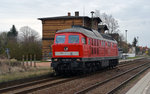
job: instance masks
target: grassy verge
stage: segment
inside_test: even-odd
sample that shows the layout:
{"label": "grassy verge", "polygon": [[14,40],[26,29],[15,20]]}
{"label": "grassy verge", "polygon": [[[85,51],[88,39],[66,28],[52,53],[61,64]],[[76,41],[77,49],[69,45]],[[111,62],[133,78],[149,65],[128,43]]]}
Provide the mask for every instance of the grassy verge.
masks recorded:
{"label": "grassy verge", "polygon": [[137,56],[133,57],[129,57],[126,59],[135,59],[140,57],[141,56]]}
{"label": "grassy verge", "polygon": [[0,75],[0,82],[5,82],[9,81],[14,80],[25,78],[28,78],[38,76],[45,74],[51,73],[52,71],[53,70],[48,67],[42,67],[40,68],[34,68],[24,72],[16,72],[4,74]]}
{"label": "grassy verge", "polygon": [[50,61],[39,61],[40,63],[43,62],[52,62]]}
{"label": "grassy verge", "polygon": [[148,56],[144,55],[146,56],[141,56],[129,57],[126,59],[134,59],[142,57],[146,57],[146,58],[150,57],[150,56]]}

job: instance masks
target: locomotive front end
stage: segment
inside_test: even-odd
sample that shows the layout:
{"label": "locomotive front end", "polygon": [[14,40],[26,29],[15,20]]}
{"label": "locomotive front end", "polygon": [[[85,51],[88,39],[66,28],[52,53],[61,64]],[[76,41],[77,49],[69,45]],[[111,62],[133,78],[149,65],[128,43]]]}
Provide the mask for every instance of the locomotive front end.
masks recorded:
{"label": "locomotive front end", "polygon": [[75,70],[79,70],[77,69],[81,67],[79,67],[81,63],[79,62],[81,62],[82,52],[82,46],[80,42],[81,42],[80,35],[79,33],[58,33],[60,34],[56,34],[55,37],[54,44],[52,46],[53,52],[52,63],[51,65],[56,72],[61,73],[67,72],[71,72]]}

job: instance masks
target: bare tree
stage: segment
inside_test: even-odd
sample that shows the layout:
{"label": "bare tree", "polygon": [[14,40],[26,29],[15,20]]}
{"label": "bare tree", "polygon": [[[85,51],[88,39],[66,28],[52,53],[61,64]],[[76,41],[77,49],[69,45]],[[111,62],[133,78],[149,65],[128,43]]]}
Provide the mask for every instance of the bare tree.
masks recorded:
{"label": "bare tree", "polygon": [[39,40],[39,36],[38,32],[27,26],[23,26],[25,27],[21,27],[20,30],[19,38],[21,42],[20,45],[21,43],[21,48],[23,52],[21,52],[25,55],[30,54],[36,54],[36,55],[40,60],[41,56],[42,51],[41,53],[42,49],[41,51],[42,44],[40,38]]}
{"label": "bare tree", "polygon": [[[6,54],[6,49],[9,49],[9,53],[11,57],[11,58],[15,58],[16,59],[21,60],[22,56],[22,55],[33,54],[31,55],[36,54],[37,58],[40,59],[41,59],[41,55],[42,51],[41,49],[42,45],[40,38],[39,40],[39,36],[38,32],[37,32],[29,27],[27,26],[25,26],[21,28],[20,31],[21,32],[15,33],[16,36],[13,36],[13,34],[11,31],[10,33],[11,29],[9,32],[6,32],[0,33],[0,54],[1,56],[5,56]],[[13,39],[13,37],[15,37],[15,40],[11,40]],[[17,34],[19,33],[19,35]]]}
{"label": "bare tree", "polygon": [[99,10],[95,10],[95,15],[96,17],[100,17],[102,19],[102,23],[101,24],[105,25],[103,24],[107,25],[109,30],[108,29],[108,33],[118,33],[119,31],[119,26],[118,22],[115,18],[114,19],[112,15],[108,15],[105,13],[100,13],[100,11]]}
{"label": "bare tree", "polygon": [[21,27],[20,30],[20,35],[19,35],[21,39],[21,41],[28,42],[32,42],[36,40],[38,40],[39,36],[38,32],[27,26],[23,26],[25,27]]}

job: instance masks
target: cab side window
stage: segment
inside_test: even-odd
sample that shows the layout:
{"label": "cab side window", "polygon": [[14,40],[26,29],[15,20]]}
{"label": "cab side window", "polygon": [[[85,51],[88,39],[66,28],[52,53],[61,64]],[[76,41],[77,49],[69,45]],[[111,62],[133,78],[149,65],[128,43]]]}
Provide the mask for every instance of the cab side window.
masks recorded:
{"label": "cab side window", "polygon": [[86,41],[84,37],[82,37],[82,43],[85,44],[86,44]]}
{"label": "cab side window", "polygon": [[88,43],[90,46],[90,39],[88,39]]}

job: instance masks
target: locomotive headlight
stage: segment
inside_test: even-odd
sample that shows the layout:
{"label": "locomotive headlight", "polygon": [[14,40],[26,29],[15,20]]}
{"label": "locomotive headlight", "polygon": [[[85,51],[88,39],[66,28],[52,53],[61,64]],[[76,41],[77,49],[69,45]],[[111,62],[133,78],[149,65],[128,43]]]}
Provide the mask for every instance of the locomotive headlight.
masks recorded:
{"label": "locomotive headlight", "polygon": [[59,59],[54,59],[54,61],[57,61]]}
{"label": "locomotive headlight", "polygon": [[76,59],[76,61],[80,61],[80,59]]}

